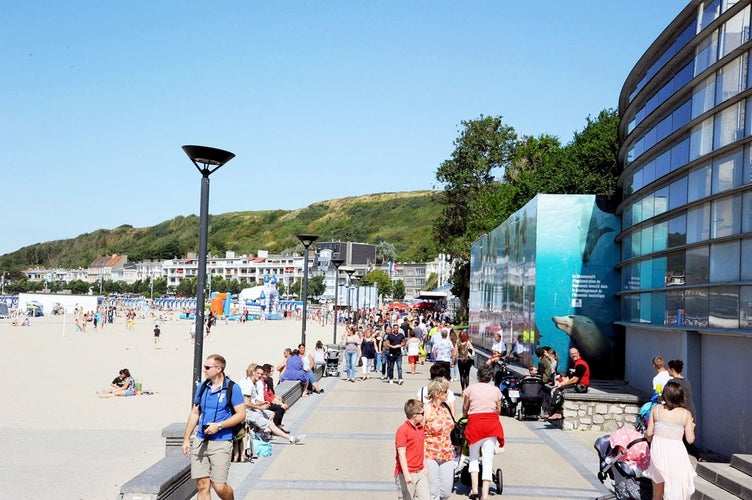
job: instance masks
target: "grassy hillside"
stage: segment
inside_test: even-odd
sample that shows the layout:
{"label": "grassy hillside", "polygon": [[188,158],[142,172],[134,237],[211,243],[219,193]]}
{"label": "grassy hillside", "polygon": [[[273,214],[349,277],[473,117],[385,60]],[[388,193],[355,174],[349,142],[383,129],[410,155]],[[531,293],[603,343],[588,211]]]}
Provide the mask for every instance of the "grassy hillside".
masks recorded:
{"label": "grassy hillside", "polygon": [[[437,253],[431,233],[433,222],[440,214],[439,193],[429,191],[385,193],[323,201],[294,211],[277,210],[229,213],[209,216],[209,252],[222,256],[227,249],[240,254],[255,254],[261,248],[276,254],[292,250],[300,244],[295,235],[301,233],[317,233],[322,241],[336,240],[375,243],[386,241],[394,245],[401,261],[421,261],[433,258]],[[130,261],[179,257],[197,251],[199,217],[192,215],[187,217],[179,216],[151,227],[137,229],[127,224],[111,230],[102,229],[70,239],[37,244],[0,256],[0,268],[53,267],[87,267],[98,255],[127,254]]]}

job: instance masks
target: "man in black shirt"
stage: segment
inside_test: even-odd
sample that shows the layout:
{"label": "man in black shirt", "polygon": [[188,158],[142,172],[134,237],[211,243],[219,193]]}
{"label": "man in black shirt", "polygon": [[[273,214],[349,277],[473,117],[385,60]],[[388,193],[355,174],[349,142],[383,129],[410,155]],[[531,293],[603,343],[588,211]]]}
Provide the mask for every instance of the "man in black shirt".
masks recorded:
{"label": "man in black shirt", "polygon": [[396,362],[399,379],[397,383],[403,385],[402,360],[402,348],[405,344],[405,336],[402,332],[399,326],[395,323],[392,327],[392,332],[387,335],[384,342],[385,347],[388,349],[387,364],[387,377],[390,384],[393,384],[394,370],[394,366]]}

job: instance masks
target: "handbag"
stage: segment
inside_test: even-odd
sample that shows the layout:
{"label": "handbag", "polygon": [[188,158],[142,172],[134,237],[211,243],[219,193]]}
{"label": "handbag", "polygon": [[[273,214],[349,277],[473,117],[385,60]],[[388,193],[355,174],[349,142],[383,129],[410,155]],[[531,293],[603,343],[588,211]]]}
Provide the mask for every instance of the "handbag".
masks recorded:
{"label": "handbag", "polygon": [[252,440],[252,448],[255,454],[260,457],[267,457],[272,455],[272,450],[271,443],[258,438],[254,436]]}
{"label": "handbag", "polygon": [[460,447],[462,446],[464,439],[464,433],[462,429],[458,426],[456,421],[453,416],[451,410],[449,406],[446,402],[441,403],[449,412],[451,418],[455,425],[451,431],[450,436],[451,442],[453,446]]}

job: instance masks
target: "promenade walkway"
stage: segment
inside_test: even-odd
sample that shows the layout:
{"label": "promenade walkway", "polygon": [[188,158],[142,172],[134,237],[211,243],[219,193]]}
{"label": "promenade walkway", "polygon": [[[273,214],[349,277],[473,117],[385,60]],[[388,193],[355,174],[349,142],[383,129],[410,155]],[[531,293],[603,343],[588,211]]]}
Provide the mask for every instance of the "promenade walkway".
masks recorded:
{"label": "promenade walkway", "polygon": [[[352,383],[336,378],[323,378],[320,382],[326,393],[307,397],[297,402],[285,416],[285,427],[296,433],[305,433],[307,437],[301,445],[290,446],[278,439],[274,440],[272,456],[255,459],[253,463],[232,464],[229,481],[234,488],[236,499],[334,499],[357,498],[363,500],[397,498],[392,474],[395,465],[394,432],[404,420],[403,405],[408,398],[415,397],[421,386],[427,382],[429,364],[421,366],[417,376],[406,375],[404,385],[389,384],[377,379]],[[511,418],[501,417],[507,439],[506,451],[495,456],[495,466],[503,469],[504,485],[503,497],[518,499],[579,499],[594,498],[607,492],[596,478],[598,460],[592,445],[598,434],[590,432],[565,432],[542,422],[520,422]],[[452,497],[465,499],[467,490],[461,487]],[[452,382],[452,389],[459,394],[459,382]],[[461,409],[461,398],[457,398],[457,409]]]}

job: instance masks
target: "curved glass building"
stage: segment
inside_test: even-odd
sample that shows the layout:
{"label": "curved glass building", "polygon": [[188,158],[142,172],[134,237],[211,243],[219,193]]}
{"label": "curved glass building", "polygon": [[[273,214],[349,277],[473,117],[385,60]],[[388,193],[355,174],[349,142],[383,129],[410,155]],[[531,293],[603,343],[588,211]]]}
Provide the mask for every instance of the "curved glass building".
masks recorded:
{"label": "curved glass building", "polygon": [[618,211],[623,224],[617,239],[621,248],[620,323],[624,328],[626,344],[626,379],[636,386],[648,388],[655,373],[650,362],[654,355],[685,360],[685,375],[693,383],[701,445],[723,453],[750,453],[752,449],[752,399],[746,395],[752,383],[752,158],[752,44],[750,37],[751,0],[692,0],[653,43],[628,75],[620,96],[620,161],[623,170],[618,183],[623,195]]}

